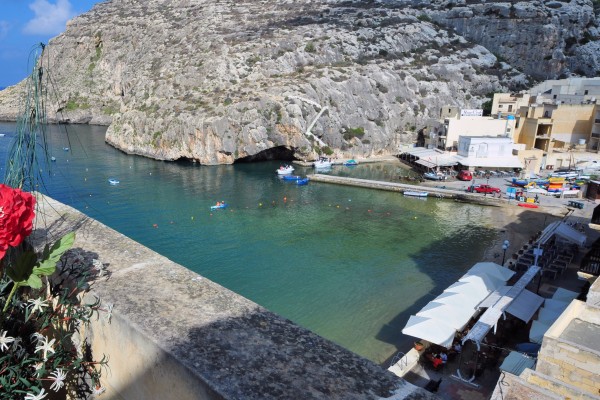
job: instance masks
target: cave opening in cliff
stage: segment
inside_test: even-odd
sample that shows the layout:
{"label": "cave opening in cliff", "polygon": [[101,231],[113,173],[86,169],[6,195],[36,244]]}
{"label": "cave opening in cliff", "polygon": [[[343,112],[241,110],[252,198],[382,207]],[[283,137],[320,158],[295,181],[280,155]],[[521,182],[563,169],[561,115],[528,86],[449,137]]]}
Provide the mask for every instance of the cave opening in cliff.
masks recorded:
{"label": "cave opening in cliff", "polygon": [[293,149],[288,148],[284,146],[279,146],[264,150],[256,154],[245,157],[235,160],[234,164],[237,163],[247,163],[276,160],[281,161],[291,161],[295,160],[294,153]]}

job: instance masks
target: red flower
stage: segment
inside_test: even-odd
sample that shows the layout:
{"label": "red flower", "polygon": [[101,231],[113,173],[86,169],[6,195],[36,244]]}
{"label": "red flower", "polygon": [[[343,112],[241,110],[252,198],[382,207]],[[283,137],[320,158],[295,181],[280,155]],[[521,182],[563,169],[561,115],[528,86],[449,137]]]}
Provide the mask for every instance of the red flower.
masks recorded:
{"label": "red flower", "polygon": [[31,233],[33,226],[35,199],[30,193],[1,184],[0,185],[0,259],[2,259],[10,246],[14,247],[20,244]]}

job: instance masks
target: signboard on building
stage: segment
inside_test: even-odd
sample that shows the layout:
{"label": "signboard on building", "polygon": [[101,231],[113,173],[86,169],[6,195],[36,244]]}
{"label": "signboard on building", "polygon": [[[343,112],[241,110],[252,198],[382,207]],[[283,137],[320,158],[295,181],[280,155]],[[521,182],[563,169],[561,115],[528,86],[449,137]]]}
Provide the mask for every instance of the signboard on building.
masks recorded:
{"label": "signboard on building", "polygon": [[467,117],[476,116],[483,116],[483,109],[461,109],[461,116],[469,116]]}

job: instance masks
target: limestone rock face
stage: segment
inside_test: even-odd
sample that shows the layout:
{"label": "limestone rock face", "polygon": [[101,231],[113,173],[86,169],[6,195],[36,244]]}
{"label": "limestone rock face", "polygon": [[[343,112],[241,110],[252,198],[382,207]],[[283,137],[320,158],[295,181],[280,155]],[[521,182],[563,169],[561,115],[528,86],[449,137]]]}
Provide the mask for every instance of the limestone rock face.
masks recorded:
{"label": "limestone rock face", "polygon": [[[401,1],[227,0],[114,0],[99,3],[89,12],[70,21],[65,32],[49,42],[44,53],[44,62],[49,66],[58,92],[49,98],[51,120],[108,125],[107,142],[126,152],[164,160],[189,159],[205,164],[233,163],[237,160],[282,157],[309,159],[334,150],[338,155],[364,156],[394,153],[400,144],[414,142],[417,132],[432,119],[437,119],[442,105],[478,108],[489,92],[520,89],[530,84],[528,75],[511,66],[533,74],[536,61],[545,75],[563,73],[577,58],[585,72],[596,68],[598,61],[597,41],[591,40],[595,21],[590,1],[576,0],[553,7],[547,2],[498,3]],[[0,119],[14,119],[20,85],[0,91]],[[580,36],[588,32],[588,42],[566,46],[567,39],[585,27]],[[538,36],[524,43],[525,28]],[[527,51],[536,51],[537,59]]]}

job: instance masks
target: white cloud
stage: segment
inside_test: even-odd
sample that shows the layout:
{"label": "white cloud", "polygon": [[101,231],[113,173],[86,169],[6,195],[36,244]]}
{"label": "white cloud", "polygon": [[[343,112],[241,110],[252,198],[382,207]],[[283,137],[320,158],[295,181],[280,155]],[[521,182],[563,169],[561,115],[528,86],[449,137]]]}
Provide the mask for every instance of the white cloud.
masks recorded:
{"label": "white cloud", "polygon": [[57,0],[55,5],[47,0],[35,0],[28,6],[35,14],[34,18],[27,22],[23,30],[24,34],[41,35],[48,35],[57,34],[65,30],[66,22],[75,15],[69,0]]}
{"label": "white cloud", "polygon": [[6,37],[9,31],[10,27],[9,22],[2,20],[0,20],[0,40],[4,39],[4,37]]}

